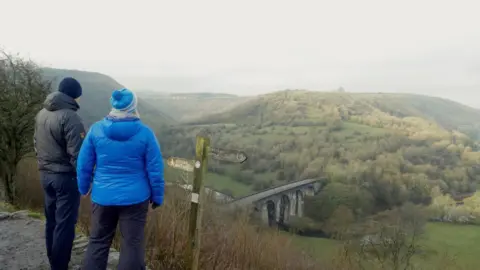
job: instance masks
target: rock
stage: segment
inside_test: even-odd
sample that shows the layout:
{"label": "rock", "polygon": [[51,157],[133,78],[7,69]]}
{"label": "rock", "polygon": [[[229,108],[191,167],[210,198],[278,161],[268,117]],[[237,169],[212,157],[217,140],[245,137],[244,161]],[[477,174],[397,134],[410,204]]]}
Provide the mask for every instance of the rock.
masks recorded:
{"label": "rock", "polygon": [[117,266],[118,265],[120,253],[115,251],[116,252],[110,252],[109,255],[108,261],[108,265],[115,266]]}
{"label": "rock", "polygon": [[75,239],[73,243],[76,244],[80,243],[84,243],[87,242],[88,244],[88,238],[87,238],[83,236],[79,236],[79,237]]}
{"label": "rock", "polygon": [[20,210],[22,211],[17,211],[10,214],[10,218],[15,219],[20,219],[27,218],[29,214],[30,213],[26,210]]}
{"label": "rock", "polygon": [[73,250],[81,250],[83,252],[87,246],[88,245],[88,241],[86,242],[74,243]]}
{"label": "rock", "polygon": [[6,212],[0,212],[0,221],[7,219],[11,218],[10,217],[10,213]]}
{"label": "rock", "polygon": [[110,260],[115,261],[119,261],[119,259],[120,253],[116,251],[114,252],[109,253],[109,262]]}

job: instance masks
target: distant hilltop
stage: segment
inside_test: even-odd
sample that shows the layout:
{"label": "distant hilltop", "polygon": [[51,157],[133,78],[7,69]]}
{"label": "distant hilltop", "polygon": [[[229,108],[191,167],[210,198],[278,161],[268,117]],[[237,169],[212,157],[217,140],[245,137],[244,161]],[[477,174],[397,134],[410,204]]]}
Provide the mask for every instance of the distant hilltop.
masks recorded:
{"label": "distant hilltop", "polygon": [[232,98],[236,98],[239,96],[232,94],[214,93],[210,93],[204,92],[206,93],[179,93],[169,94],[162,96],[163,98],[172,99],[213,99]]}

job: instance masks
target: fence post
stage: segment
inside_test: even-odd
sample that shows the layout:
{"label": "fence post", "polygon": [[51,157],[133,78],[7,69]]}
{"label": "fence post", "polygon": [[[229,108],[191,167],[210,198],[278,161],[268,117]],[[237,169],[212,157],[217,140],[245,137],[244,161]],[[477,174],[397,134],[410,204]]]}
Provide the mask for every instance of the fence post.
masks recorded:
{"label": "fence post", "polygon": [[210,139],[206,137],[197,136],[196,141],[196,156],[194,166],[194,176],[191,197],[191,205],[189,225],[189,240],[190,242],[188,248],[191,265],[191,270],[197,270],[199,267],[200,241],[200,234],[202,214],[202,207],[201,203],[203,203],[203,179],[207,170],[208,152],[210,144]]}

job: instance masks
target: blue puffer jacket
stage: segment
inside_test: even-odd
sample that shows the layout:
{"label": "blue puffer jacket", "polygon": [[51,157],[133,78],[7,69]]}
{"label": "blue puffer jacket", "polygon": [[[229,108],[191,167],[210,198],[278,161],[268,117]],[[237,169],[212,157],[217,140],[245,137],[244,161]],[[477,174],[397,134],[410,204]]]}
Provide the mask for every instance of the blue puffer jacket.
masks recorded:
{"label": "blue puffer jacket", "polygon": [[149,199],[160,205],[163,203],[164,191],[164,167],[160,147],[152,130],[145,125],[138,119],[134,118],[124,119],[118,119],[107,117],[92,126],[83,142],[77,162],[77,175],[79,191],[83,195],[87,194],[93,179],[93,184],[91,196],[93,202],[102,205],[129,205],[139,203]]}

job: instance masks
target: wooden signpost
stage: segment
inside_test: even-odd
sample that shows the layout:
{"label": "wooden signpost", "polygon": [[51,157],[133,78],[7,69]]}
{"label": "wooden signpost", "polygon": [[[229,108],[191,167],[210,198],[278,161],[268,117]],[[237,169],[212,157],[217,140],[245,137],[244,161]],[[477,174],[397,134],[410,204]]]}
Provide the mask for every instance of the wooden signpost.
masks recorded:
{"label": "wooden signpost", "polygon": [[210,148],[209,154],[210,154],[213,159],[230,162],[235,163],[242,163],[246,161],[247,157],[245,153],[241,151],[235,150],[231,150],[216,148]]}
{"label": "wooden signpost", "polygon": [[173,168],[174,168],[189,172],[193,172],[194,170],[194,163],[193,161],[181,158],[174,157],[171,157],[167,158],[167,165]]}
{"label": "wooden signpost", "polygon": [[203,180],[207,170],[208,157],[210,156],[214,159],[234,163],[244,163],[247,159],[247,155],[242,151],[217,148],[210,148],[210,139],[207,137],[197,136],[196,141],[196,156],[194,161],[175,157],[168,157],[167,162],[168,166],[189,172],[193,172],[193,185],[191,193],[191,206],[189,224],[189,236],[190,244],[188,247],[188,252],[192,270],[197,270],[199,267],[200,243],[200,234],[202,215],[201,203],[203,198]]}

